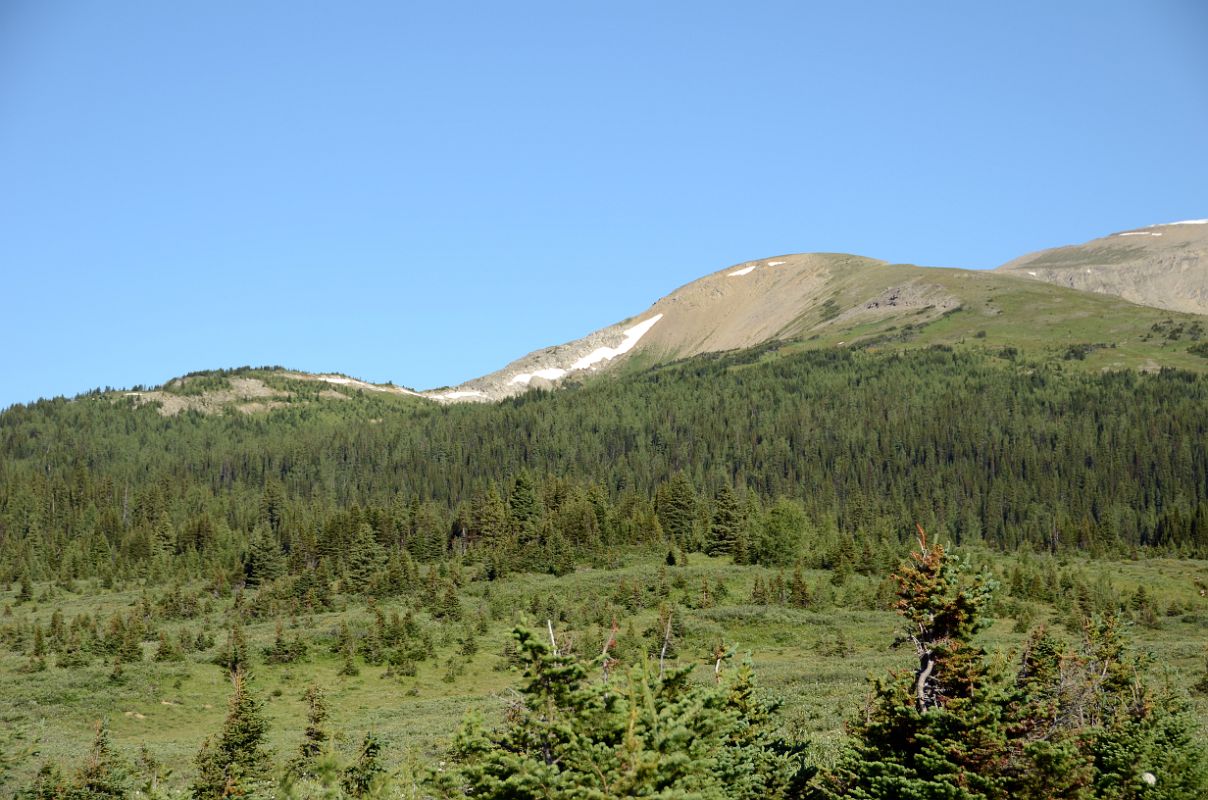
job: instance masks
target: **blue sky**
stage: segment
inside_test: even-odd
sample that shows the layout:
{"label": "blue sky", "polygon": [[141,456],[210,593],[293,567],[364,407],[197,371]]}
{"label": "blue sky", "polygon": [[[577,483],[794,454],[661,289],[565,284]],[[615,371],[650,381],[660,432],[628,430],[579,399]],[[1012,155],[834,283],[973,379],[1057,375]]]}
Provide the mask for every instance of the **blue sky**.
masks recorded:
{"label": "blue sky", "polygon": [[736,262],[798,251],[847,251],[901,262],[985,268],[1030,251],[1148,223],[1208,216],[1208,10],[1196,0],[980,3],[320,2],[0,1],[0,406],[107,385],[153,384],[195,369],[274,363],[426,388],[469,379],[537,347],[568,340],[637,312],[678,285]]}

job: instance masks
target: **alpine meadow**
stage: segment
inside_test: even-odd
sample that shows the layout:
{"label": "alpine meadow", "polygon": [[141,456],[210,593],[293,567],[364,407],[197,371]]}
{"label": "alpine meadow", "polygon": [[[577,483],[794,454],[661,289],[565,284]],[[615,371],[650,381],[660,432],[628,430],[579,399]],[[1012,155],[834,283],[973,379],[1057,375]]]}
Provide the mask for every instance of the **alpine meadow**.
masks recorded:
{"label": "alpine meadow", "polygon": [[1208,219],[1185,219],[1203,199],[1203,14],[1186,3],[863,8],[781,3],[492,6],[488,4],[127,4],[0,9],[0,157],[5,360],[0,408],[0,799],[66,800],[1201,800],[1208,797]]}

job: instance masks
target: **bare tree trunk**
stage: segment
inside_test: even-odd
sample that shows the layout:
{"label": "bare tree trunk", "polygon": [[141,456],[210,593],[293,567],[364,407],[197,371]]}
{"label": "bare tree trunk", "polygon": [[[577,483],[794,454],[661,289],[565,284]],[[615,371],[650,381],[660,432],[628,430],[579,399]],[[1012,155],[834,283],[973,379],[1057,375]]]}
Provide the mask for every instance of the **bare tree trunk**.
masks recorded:
{"label": "bare tree trunk", "polygon": [[920,658],[920,667],[917,675],[915,691],[917,707],[920,713],[926,712],[929,707],[927,696],[927,685],[935,665],[934,658],[930,652],[923,652]]}
{"label": "bare tree trunk", "polygon": [[666,654],[668,649],[671,636],[672,620],[672,615],[669,610],[666,623],[664,640],[660,654],[659,665],[659,677],[662,678],[664,674],[664,667]]}
{"label": "bare tree trunk", "polygon": [[602,661],[603,681],[607,683],[610,675],[610,671],[613,661],[609,654],[610,650],[615,646],[618,627],[614,617],[612,624],[609,638],[605,642],[602,653]]}

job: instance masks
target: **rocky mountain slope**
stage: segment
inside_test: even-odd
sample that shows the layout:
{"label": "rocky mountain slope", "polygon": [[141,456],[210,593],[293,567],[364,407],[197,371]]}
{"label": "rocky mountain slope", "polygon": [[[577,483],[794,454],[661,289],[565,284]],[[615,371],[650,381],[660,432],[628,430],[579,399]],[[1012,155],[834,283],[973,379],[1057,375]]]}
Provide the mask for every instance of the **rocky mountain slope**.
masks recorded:
{"label": "rocky mountain slope", "polygon": [[1119,296],[1136,303],[1189,313],[1208,314],[1208,220],[1191,220],[1123,231],[1082,244],[1056,248],[1029,254],[1000,266],[998,270],[1080,290]]}
{"label": "rocky mountain slope", "polygon": [[123,393],[134,405],[154,403],[167,415],[189,410],[216,414],[230,407],[247,413],[277,408],[304,400],[343,400],[359,392],[411,402],[494,402],[537,388],[549,388],[615,369],[634,369],[703,354],[742,349],[777,342],[803,347],[904,348],[937,345],[1006,348],[1042,357],[1071,359],[1088,368],[1206,368],[1208,361],[1186,350],[1199,342],[1208,321],[1199,316],[1208,313],[1208,223],[1186,222],[1125,231],[1081,245],[1034,253],[991,271],[920,267],[843,254],[793,254],[746,262],[709,274],[668,294],[641,313],[574,341],[536,350],[491,373],[453,387],[419,391],[390,384],[371,384],[345,375],[266,370],[184,377],[157,389]]}
{"label": "rocky mountain slope", "polygon": [[[640,365],[794,339],[812,346],[874,346],[881,344],[953,342],[965,337],[983,337],[995,329],[999,341],[1035,347],[1063,348],[1081,342],[1105,346],[1140,339],[1171,316],[1167,313],[1138,307],[1135,303],[1173,308],[1174,304],[1152,302],[1159,297],[1179,298],[1187,313],[1208,313],[1208,279],[1203,278],[1208,259],[1196,256],[1198,245],[1175,244],[1164,258],[1176,260],[1182,272],[1145,292],[1145,275],[1163,273],[1158,257],[1140,258],[1125,272],[1139,289],[1128,293],[1050,281],[1054,286],[1037,284],[1043,267],[987,272],[893,264],[852,255],[818,253],[787,255],[734,265],[681,287],[636,316],[572,342],[535,351],[490,374],[429,396],[443,400],[499,400],[539,386],[545,388],[629,363]],[[1171,242],[1196,242],[1179,228],[1169,235]],[[1167,361],[1148,357],[1137,364],[1150,367]],[[1107,277],[1092,286],[1107,285]],[[1098,270],[1110,278],[1111,269]]]}

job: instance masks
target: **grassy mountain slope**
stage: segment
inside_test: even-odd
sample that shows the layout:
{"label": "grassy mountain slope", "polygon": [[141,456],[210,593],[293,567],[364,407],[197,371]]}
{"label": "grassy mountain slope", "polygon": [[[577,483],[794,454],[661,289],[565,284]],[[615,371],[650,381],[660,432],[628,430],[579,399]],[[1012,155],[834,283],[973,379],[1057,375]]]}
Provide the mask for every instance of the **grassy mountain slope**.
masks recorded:
{"label": "grassy mountain slope", "polygon": [[[316,402],[341,402],[364,394],[379,398],[386,409],[436,401],[441,404],[504,399],[534,389],[576,382],[621,368],[627,373],[701,354],[731,351],[777,342],[799,349],[845,348],[902,350],[937,345],[997,353],[1010,350],[1041,361],[1059,361],[1074,369],[1155,369],[1168,366],[1200,372],[1208,367],[1208,360],[1187,351],[1204,337],[1208,318],[1136,304],[1120,298],[1046,283],[1010,270],[993,272],[921,267],[837,254],[788,255],[728,268],[680,288],[637,316],[577,341],[536,351],[491,374],[453,388],[421,392],[386,384],[372,384],[337,374],[313,375],[275,367],[196,373],[155,388],[113,393],[113,398],[137,405],[153,404],[166,416],[184,411],[252,413]],[[567,368],[603,347],[615,350],[628,331],[645,323],[647,327],[629,350],[550,380],[540,376],[543,371]]]}
{"label": "grassy mountain slope", "polygon": [[[1091,350],[1113,350],[1088,360],[1091,367],[1146,368],[1171,365],[1198,370],[1203,362],[1183,355],[1176,340],[1153,335],[1155,325],[1189,326],[1198,321],[1193,316],[1138,306],[1117,298],[1037,282],[1021,274],[918,267],[841,254],[785,255],[737,265],[704,277],[674,291],[637,316],[578,341],[531,353],[498,371],[460,386],[494,399],[517,394],[534,385],[545,387],[630,362],[645,366],[704,353],[741,349],[775,341],[802,340],[809,346],[850,346],[955,344],[984,332],[988,342],[1041,355],[1064,353],[1070,346],[1089,345]],[[569,369],[584,353],[625,340],[625,330],[648,326],[627,353],[580,370]],[[567,372],[546,381],[535,375],[544,370]]]}
{"label": "grassy mountain slope", "polygon": [[1208,313],[1208,219],[1138,228],[1101,237],[1086,243],[1045,250],[1023,256],[999,267],[998,271],[1085,291],[1119,296],[1136,303],[1178,311],[1202,314]]}

